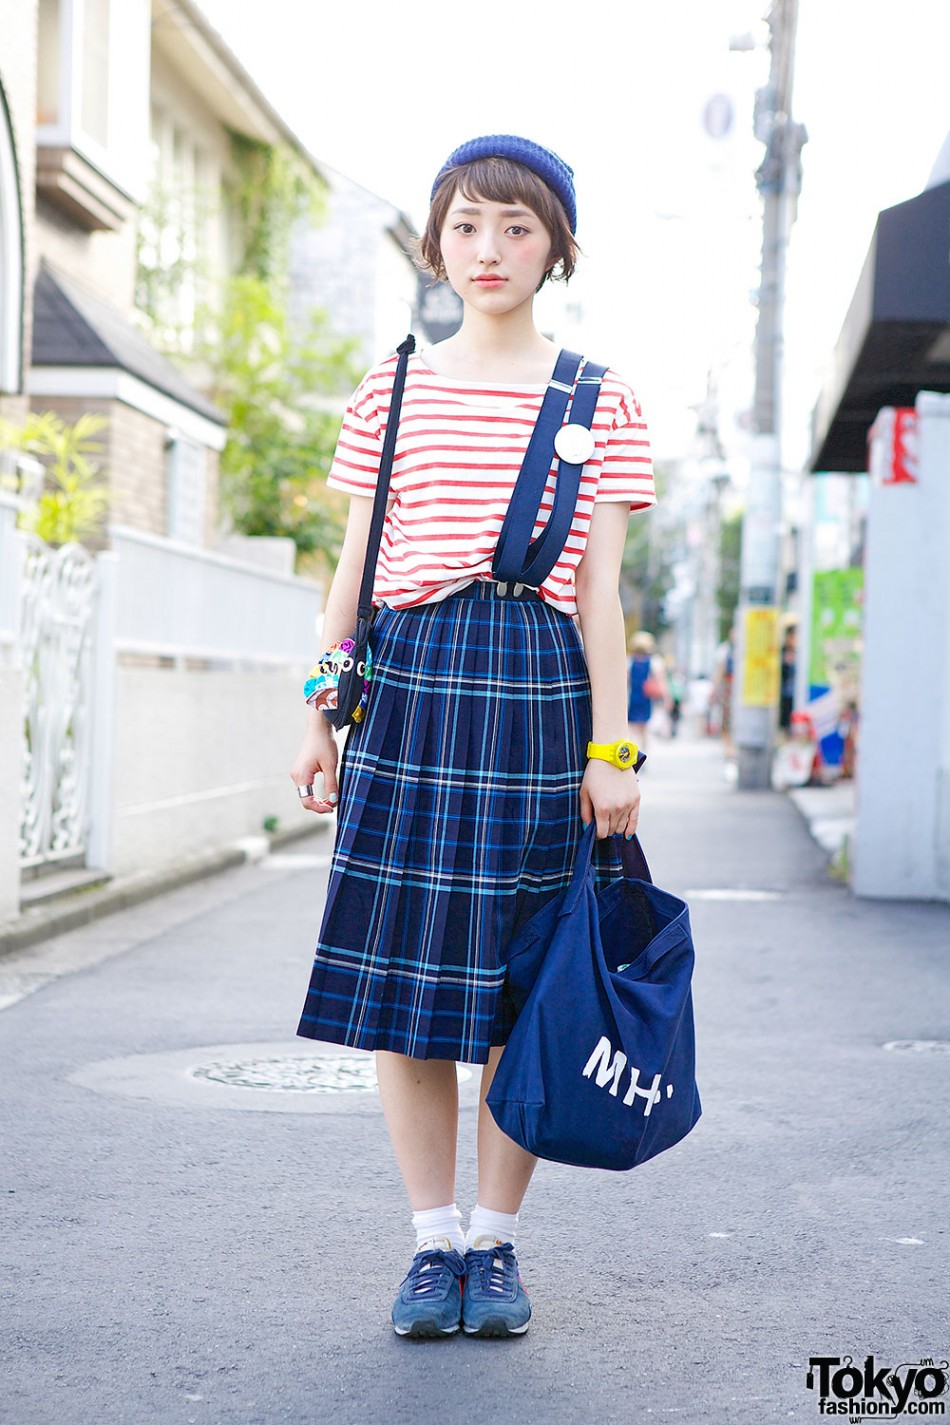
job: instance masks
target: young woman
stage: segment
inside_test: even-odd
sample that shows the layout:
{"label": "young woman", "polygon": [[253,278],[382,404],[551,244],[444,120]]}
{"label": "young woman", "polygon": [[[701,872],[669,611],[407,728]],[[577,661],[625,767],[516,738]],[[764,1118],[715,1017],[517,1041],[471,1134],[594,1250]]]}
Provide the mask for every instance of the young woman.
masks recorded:
{"label": "young woman", "polygon": [[640,629],[633,636],[630,646],[631,654],[628,665],[628,699],[627,716],[630,735],[641,750],[646,750],[649,724],[655,702],[670,710],[671,702],[665,666],[661,657],[655,651],[655,640],[651,633]]}
{"label": "young woman", "polygon": [[[349,733],[341,776],[332,728],[313,708],[291,775],[308,811],[341,811],[326,907],[299,1034],[375,1051],[382,1108],[413,1212],[417,1251],[391,1311],[396,1332],[410,1336],[521,1334],[531,1314],[514,1252],[518,1212],[537,1161],[499,1131],[483,1101],[513,1020],[505,984],[507,947],[520,926],[568,883],[583,823],[596,820],[598,838],[635,832],[640,795],[626,740],[624,627],[617,585],[629,511],[654,503],[649,439],[631,387],[608,371],[592,422],[595,450],[584,468],[573,524],[560,560],[538,591],[491,580],[496,541],[558,351],[534,326],[534,294],[550,277],[570,278],[576,260],[574,174],[556,154],[521,137],[493,136],[462,144],[436,177],[419,260],[438,278],[446,277],[465,304],[459,333],[410,358],[374,594],[373,673],[366,719]],[[326,646],[351,633],[396,362],[394,356],[368,372],[349,404],[328,483],[352,497],[345,541],[325,609]],[[455,1202],[458,1061],[483,1065],[478,1126],[478,1197],[466,1235]],[[557,462],[554,455],[535,535],[549,514]]]}

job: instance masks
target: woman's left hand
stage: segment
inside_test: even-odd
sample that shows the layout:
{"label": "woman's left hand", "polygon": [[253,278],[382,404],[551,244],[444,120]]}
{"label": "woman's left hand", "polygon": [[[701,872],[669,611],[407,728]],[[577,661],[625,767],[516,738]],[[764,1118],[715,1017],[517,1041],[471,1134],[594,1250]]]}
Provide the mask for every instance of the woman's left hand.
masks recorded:
{"label": "woman's left hand", "polygon": [[636,772],[631,768],[618,768],[603,760],[591,758],[587,764],[580,792],[581,816],[585,826],[595,819],[597,826],[596,836],[599,840],[618,833],[630,838],[636,831],[639,813],[640,789]]}

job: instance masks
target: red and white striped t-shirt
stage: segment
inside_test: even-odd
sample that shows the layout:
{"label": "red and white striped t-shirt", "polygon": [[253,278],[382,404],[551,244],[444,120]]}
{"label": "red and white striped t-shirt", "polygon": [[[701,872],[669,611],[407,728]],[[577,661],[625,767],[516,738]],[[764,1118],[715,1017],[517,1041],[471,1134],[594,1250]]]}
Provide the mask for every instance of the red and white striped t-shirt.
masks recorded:
{"label": "red and white striped t-shirt", "polygon": [[[409,359],[390,487],[395,502],[385,521],[375,579],[374,602],[402,608],[441,600],[475,580],[490,578],[494,551],[530,435],[542,403],[545,387],[462,380],[435,374],[418,354]],[[540,597],[568,615],[576,613],[574,577],[586,545],[593,505],[598,502],[624,502],[636,511],[654,505],[655,497],[648,432],[632,388],[609,371],[605,376],[592,427],[596,451],[584,467],[574,519],[563,553],[540,590]],[[397,358],[393,356],[372,369],[358,386],[347,409],[327,484],[354,496],[374,495]],[[553,461],[533,537],[538,537],[552,509],[557,460]]]}

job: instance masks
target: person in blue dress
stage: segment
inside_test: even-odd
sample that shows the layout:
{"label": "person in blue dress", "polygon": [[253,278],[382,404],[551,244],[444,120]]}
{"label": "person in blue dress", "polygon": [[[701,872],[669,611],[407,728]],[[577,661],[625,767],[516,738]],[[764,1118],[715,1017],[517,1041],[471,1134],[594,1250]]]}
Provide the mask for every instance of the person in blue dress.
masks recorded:
{"label": "person in blue dress", "polygon": [[663,660],[655,653],[655,640],[652,634],[643,629],[633,635],[630,644],[631,654],[628,664],[628,696],[627,717],[630,736],[642,751],[646,749],[648,737],[648,726],[652,717],[655,704],[665,705],[670,697]]}

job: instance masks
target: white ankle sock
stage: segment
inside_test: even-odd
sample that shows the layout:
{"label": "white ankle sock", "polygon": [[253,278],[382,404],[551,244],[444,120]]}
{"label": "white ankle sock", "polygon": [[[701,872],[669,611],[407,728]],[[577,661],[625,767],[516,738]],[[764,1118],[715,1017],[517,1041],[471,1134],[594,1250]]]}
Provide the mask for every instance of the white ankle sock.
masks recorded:
{"label": "white ankle sock", "polygon": [[497,1243],[511,1242],[514,1246],[518,1223],[518,1214],[508,1214],[488,1209],[477,1204],[472,1212],[469,1229],[465,1239],[466,1251],[477,1245],[487,1248]]}
{"label": "white ankle sock", "polygon": [[465,1249],[465,1242],[461,1227],[461,1215],[455,1203],[439,1207],[412,1213],[412,1224],[416,1234],[416,1252],[431,1246],[444,1248],[446,1241],[450,1247],[462,1253]]}

